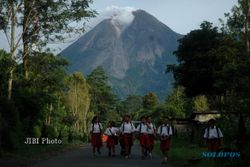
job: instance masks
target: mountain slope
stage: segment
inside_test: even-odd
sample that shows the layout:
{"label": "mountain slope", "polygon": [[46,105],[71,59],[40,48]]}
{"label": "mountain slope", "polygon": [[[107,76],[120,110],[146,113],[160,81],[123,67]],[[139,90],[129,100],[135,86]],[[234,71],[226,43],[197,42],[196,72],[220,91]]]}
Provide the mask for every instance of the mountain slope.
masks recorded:
{"label": "mountain slope", "polygon": [[172,74],[165,74],[166,64],[171,64],[176,62],[175,58],[172,54],[178,45],[177,40],[182,36],[173,31],[168,27],[146,12],[142,10],[137,10],[132,13],[134,17],[130,25],[122,25],[120,21],[115,16],[109,19],[104,20],[77,41],[61,52],[60,55],[68,59],[71,64],[69,72],[80,71],[86,75],[89,74],[92,70],[98,66],[102,66],[106,71],[110,78],[110,82],[115,92],[122,98],[129,94],[133,94],[135,93],[143,95],[151,91],[156,92],[161,99],[170,91],[173,80]]}

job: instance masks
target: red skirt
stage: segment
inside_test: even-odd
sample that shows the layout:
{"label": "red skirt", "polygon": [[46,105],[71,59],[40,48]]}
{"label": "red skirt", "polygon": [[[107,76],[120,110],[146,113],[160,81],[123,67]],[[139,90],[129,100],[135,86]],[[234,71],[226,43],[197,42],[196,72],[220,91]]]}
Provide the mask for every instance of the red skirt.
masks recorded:
{"label": "red skirt", "polygon": [[107,143],[107,147],[114,147],[115,145],[115,141],[113,137],[112,136],[108,136]]}
{"label": "red skirt", "polygon": [[154,146],[154,135],[153,134],[149,134],[148,137],[148,142],[149,148],[153,148]]}
{"label": "red skirt", "polygon": [[207,143],[208,145],[208,150],[211,151],[218,151],[220,147],[220,139],[208,139]]}
{"label": "red skirt", "polygon": [[160,149],[164,151],[169,151],[170,149],[170,138],[168,138],[164,140],[161,140],[160,145]]}
{"label": "red skirt", "polygon": [[123,134],[122,138],[123,136],[123,143],[125,147],[128,146],[132,146],[133,144],[133,139],[132,134],[124,133],[126,134]]}
{"label": "red skirt", "polygon": [[92,133],[92,135],[91,142],[93,147],[101,147],[102,145],[102,137],[100,133]]}
{"label": "red skirt", "polygon": [[148,147],[149,145],[149,139],[148,134],[140,134],[139,141],[140,139],[140,145],[143,147]]}

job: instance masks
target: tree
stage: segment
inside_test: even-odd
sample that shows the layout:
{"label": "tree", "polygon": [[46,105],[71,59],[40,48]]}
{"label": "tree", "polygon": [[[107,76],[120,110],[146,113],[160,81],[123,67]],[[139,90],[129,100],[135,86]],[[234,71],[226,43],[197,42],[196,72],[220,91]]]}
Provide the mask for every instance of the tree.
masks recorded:
{"label": "tree", "polygon": [[57,122],[60,122],[60,114],[62,111],[62,105],[61,101],[63,100],[61,93],[66,89],[64,82],[66,76],[65,67],[68,64],[67,61],[59,57],[54,56],[53,54],[43,53],[35,53],[35,55],[30,58],[30,75],[28,80],[23,78],[20,74],[21,74],[21,65],[18,66],[17,70],[18,78],[16,78],[16,83],[13,90],[13,100],[17,109],[18,113],[23,124],[23,130],[24,134],[32,136],[33,134],[33,128],[37,125],[41,127],[45,124],[46,125],[51,126],[55,129],[57,128],[56,126]]}
{"label": "tree", "polygon": [[207,100],[206,96],[202,95],[198,96],[197,96],[193,98],[193,107],[192,105],[193,111],[200,112],[205,112],[209,110],[209,106],[208,99]]}
{"label": "tree", "polygon": [[[82,18],[87,18],[95,16],[95,11],[88,10],[91,0],[79,0],[75,1],[65,0],[55,1],[33,0],[2,0],[0,3],[0,24],[1,22],[0,30],[3,30],[10,46],[10,53],[13,60],[17,61],[22,60],[23,64],[23,72],[26,79],[28,78],[29,64],[29,58],[33,53],[33,51],[42,50],[47,43],[56,42],[63,42],[67,37],[71,37],[73,34],[83,32],[84,30],[84,26],[74,26],[73,22],[74,23],[80,22]],[[11,99],[13,79],[13,73],[15,69],[15,66],[11,66],[8,84],[8,96],[9,100]],[[18,57],[16,54],[21,45],[23,45],[22,54],[22,58]],[[21,33],[16,34],[18,26],[21,30]]]}
{"label": "tree", "polygon": [[232,8],[232,12],[231,13],[227,13],[224,15],[228,18],[227,21],[227,26],[229,27],[226,29],[230,31],[227,33],[231,33],[238,38],[240,38],[243,43],[245,48],[245,53],[243,53],[249,57],[250,55],[250,46],[249,35],[250,27],[249,29],[250,19],[250,1],[248,0],[238,0],[238,5],[236,5]]}
{"label": "tree", "polygon": [[179,63],[178,65],[168,65],[168,71],[173,72],[174,76],[177,85],[181,85],[185,87],[188,96],[194,96],[202,94],[210,95],[214,93],[215,74],[217,70],[220,70],[223,66],[223,61],[220,61],[220,57],[218,57],[210,52],[214,49],[219,45],[223,35],[218,32],[217,27],[212,27],[212,23],[206,22],[201,23],[201,29],[195,30],[192,31],[179,40],[180,44],[178,48],[174,53],[176,56]]}
{"label": "tree", "polygon": [[143,108],[142,102],[142,97],[138,95],[128,95],[128,96],[125,100],[120,103],[119,110],[120,114],[128,114],[132,116],[133,118],[136,113],[137,112]]}
{"label": "tree", "polygon": [[12,59],[10,54],[6,53],[4,50],[0,50],[0,68],[1,66],[0,75],[0,81],[1,79],[0,88],[0,97],[6,97],[8,96],[8,92],[5,90],[8,90],[8,80],[10,72],[10,68],[8,67],[16,65],[15,64],[15,63]]}
{"label": "tree", "polygon": [[113,111],[116,110],[115,108],[117,100],[116,101],[116,96],[113,94],[112,89],[108,84],[108,78],[105,73],[104,69],[101,67],[97,67],[97,68],[93,70],[91,74],[87,76],[87,82],[90,86],[90,95],[91,99],[90,106],[90,111],[94,112],[95,114],[100,115],[100,118],[105,121],[107,121],[108,117],[107,119],[106,115],[109,111]]}
{"label": "tree", "polygon": [[187,115],[189,106],[188,105],[188,101],[185,94],[185,89],[182,87],[176,87],[170,94],[166,99],[165,106],[165,110],[167,111],[167,115],[171,117],[183,118]]}
{"label": "tree", "polygon": [[86,81],[83,76],[81,72],[76,72],[68,77],[67,80],[68,89],[69,89],[66,94],[66,105],[69,111],[70,115],[71,115],[77,119],[75,123],[75,131],[81,134],[87,134],[88,130],[87,125],[87,117],[89,110],[90,102],[89,87]]}
{"label": "tree", "polygon": [[143,105],[144,109],[146,109],[150,110],[154,108],[158,103],[158,98],[156,94],[152,92],[151,92],[147,94],[143,97]]}

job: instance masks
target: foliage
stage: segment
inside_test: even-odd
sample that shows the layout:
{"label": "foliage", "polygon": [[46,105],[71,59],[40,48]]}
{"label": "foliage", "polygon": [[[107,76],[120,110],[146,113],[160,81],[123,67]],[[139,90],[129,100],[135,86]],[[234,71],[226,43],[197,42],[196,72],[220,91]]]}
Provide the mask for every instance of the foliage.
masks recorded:
{"label": "foliage", "polygon": [[[66,121],[70,126],[74,125],[74,131],[82,135],[87,133],[87,124],[90,122],[87,122],[87,117],[89,110],[90,102],[89,87],[86,81],[83,76],[80,72],[76,72],[68,77],[66,80],[66,84],[67,84],[69,90],[67,91],[65,99],[68,115],[72,115],[71,117],[75,118],[76,120],[72,122],[70,121]],[[75,120],[73,119],[67,119],[70,120]]]}
{"label": "foliage", "polygon": [[107,119],[106,114],[110,111],[114,111],[115,109],[116,100],[116,96],[113,94],[112,89],[108,84],[108,78],[103,68],[101,67],[97,67],[97,68],[93,70],[91,74],[87,76],[87,82],[90,86],[91,84],[90,91],[90,95],[91,99],[90,106],[90,111],[100,116],[101,120],[105,121],[103,122],[107,121]]}
{"label": "foliage", "polygon": [[118,104],[117,105],[117,109],[121,115],[129,114],[130,115],[133,117],[135,117],[136,113],[142,109],[143,108],[142,101],[143,103],[142,98],[142,97],[138,95],[129,95],[126,99]]}
{"label": "foliage", "polygon": [[212,23],[204,22],[200,25],[201,29],[195,30],[192,31],[179,40],[180,44],[175,54],[179,63],[178,65],[168,65],[168,71],[172,71],[176,80],[176,84],[184,86],[186,89],[187,95],[192,97],[201,94],[210,95],[214,93],[214,86],[216,79],[216,72],[221,69],[226,62],[222,61],[220,56],[216,55],[210,53],[210,51],[217,48],[220,44],[220,42],[223,36],[218,32],[217,27],[212,27]]}
{"label": "foliage", "polygon": [[197,96],[193,98],[193,105],[192,107],[193,111],[198,112],[204,112],[209,110],[209,106],[208,99],[207,100],[206,96],[202,95],[198,96]]}
{"label": "foliage", "polygon": [[4,97],[8,95],[7,94],[8,82],[7,82],[9,77],[10,67],[12,67],[17,64],[11,59],[11,55],[10,54],[5,52],[4,50],[0,50],[0,68],[1,66],[0,75],[0,81],[1,79],[0,86],[0,97]]}
{"label": "foliage", "polygon": [[147,94],[143,97],[143,108],[149,110],[153,109],[158,103],[158,98],[156,94],[152,92],[151,92]]}
{"label": "foliage", "polygon": [[166,111],[168,111],[169,118],[170,117],[184,118],[186,116],[188,109],[188,101],[186,97],[184,88],[182,87],[178,87],[174,89],[173,89],[172,93],[167,97],[165,107],[166,107]]}

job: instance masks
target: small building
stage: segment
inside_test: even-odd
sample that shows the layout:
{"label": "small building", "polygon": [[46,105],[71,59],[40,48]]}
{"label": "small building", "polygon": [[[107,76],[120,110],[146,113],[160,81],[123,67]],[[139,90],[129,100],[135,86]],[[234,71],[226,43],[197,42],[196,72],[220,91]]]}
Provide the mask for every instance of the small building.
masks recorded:
{"label": "small building", "polygon": [[202,123],[204,123],[211,119],[217,119],[221,117],[221,113],[218,111],[216,110],[212,110],[214,111],[202,112],[193,112],[191,116],[191,118],[195,121]]}

